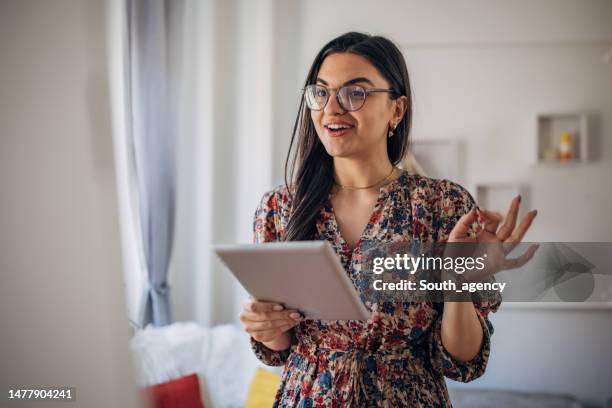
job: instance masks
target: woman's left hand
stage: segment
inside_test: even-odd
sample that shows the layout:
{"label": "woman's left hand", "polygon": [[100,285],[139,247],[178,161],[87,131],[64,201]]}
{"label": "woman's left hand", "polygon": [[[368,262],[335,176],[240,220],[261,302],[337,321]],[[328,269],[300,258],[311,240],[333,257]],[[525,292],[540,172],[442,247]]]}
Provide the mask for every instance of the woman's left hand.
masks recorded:
{"label": "woman's left hand", "polygon": [[[517,196],[512,201],[505,220],[502,220],[501,214],[476,207],[461,217],[449,235],[448,243],[455,243],[478,244],[477,255],[486,257],[485,268],[480,271],[476,269],[464,273],[463,279],[470,281],[479,281],[502,270],[512,269],[521,267],[531,259],[538,248],[537,244],[531,245],[521,256],[514,258],[507,258],[508,254],[521,242],[537,214],[537,210],[531,210],[516,227],[521,197]],[[468,235],[469,230],[478,217],[484,227],[473,238]],[[456,248],[450,252],[462,251]]]}

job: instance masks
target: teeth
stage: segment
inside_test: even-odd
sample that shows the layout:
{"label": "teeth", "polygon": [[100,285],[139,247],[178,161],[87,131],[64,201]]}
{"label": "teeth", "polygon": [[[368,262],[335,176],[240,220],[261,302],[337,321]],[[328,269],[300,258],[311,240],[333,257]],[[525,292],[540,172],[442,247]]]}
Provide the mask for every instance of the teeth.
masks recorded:
{"label": "teeth", "polygon": [[331,124],[327,125],[327,127],[333,130],[344,129],[349,128],[350,126],[339,124]]}

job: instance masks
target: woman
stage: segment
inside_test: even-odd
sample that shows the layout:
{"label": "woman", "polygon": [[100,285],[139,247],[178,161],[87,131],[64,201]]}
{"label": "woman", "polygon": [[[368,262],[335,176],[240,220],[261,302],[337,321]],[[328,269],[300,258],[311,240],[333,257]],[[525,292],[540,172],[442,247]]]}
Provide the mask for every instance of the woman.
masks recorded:
{"label": "woman", "polygon": [[[424,242],[485,242],[499,244],[500,250],[493,254],[498,270],[525,263],[533,254],[534,248],[515,261],[506,260],[503,244],[519,243],[537,213],[531,211],[516,229],[516,219],[520,197],[514,198],[503,226],[498,215],[476,207],[470,193],[453,182],[410,175],[396,167],[407,151],[412,117],[411,87],[403,56],[396,46],[386,38],[356,33],[348,33],[329,42],[317,55],[306,79],[303,98],[293,131],[292,148],[297,134],[297,147],[288,153],[286,173],[293,150],[290,175],[291,185],[280,186],[265,194],[255,214],[254,228],[255,242],[309,240],[329,240],[357,289],[364,278],[362,271],[363,250],[366,246],[415,239]],[[298,310],[284,310],[282,305],[249,299],[240,316],[257,357],[268,365],[285,365],[275,406],[389,406],[451,406],[443,376],[462,382],[471,381],[484,373],[490,350],[490,337],[493,331],[487,315],[498,308],[500,300],[476,303],[468,302],[416,302],[383,308],[380,304],[367,302],[366,306],[374,313],[369,321],[331,321],[303,320]]]}

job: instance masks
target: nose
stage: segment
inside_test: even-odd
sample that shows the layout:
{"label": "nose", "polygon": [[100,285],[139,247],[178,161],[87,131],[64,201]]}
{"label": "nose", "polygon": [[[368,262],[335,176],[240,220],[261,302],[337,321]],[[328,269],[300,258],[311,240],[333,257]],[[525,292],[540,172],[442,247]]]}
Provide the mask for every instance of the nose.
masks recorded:
{"label": "nose", "polygon": [[330,91],[329,98],[326,105],[324,109],[324,113],[330,115],[340,115],[344,113],[345,112],[343,108],[339,105],[337,98],[337,91]]}

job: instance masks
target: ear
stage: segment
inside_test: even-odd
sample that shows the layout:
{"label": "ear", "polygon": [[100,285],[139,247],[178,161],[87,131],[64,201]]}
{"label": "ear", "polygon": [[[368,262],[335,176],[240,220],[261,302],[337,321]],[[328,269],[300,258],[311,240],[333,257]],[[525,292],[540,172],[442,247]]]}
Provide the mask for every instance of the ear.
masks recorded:
{"label": "ear", "polygon": [[401,96],[393,101],[395,101],[395,107],[392,118],[393,123],[397,126],[404,116],[407,110],[408,104],[408,100],[406,96]]}

